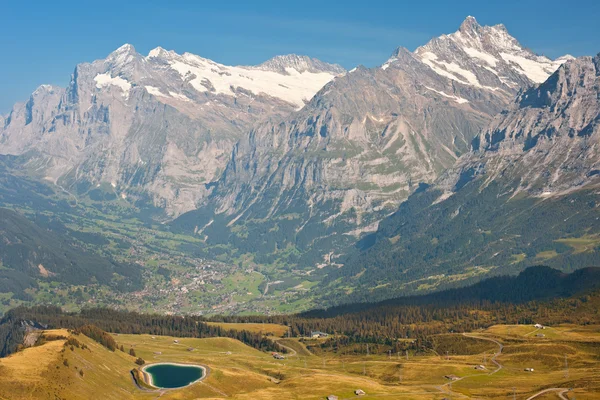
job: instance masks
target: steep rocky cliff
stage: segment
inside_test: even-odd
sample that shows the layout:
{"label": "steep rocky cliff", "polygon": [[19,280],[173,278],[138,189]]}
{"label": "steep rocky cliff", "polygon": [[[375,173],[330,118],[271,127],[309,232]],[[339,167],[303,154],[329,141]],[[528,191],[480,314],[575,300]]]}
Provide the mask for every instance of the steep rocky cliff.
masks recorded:
{"label": "steep rocky cliff", "polygon": [[[327,279],[334,287],[340,282],[362,288],[354,294],[359,297],[373,297],[441,288],[473,281],[489,274],[515,273],[528,266],[543,264],[570,271],[600,263],[600,217],[598,196],[600,188],[600,54],[595,57],[583,57],[567,62],[542,84],[525,91],[475,139],[472,151],[465,154],[432,185],[412,195],[394,214],[382,221],[377,232],[363,240],[361,250],[346,258],[344,267],[331,272]],[[381,290],[369,290],[376,287],[385,288],[385,293]]]}
{"label": "steep rocky cliff", "polygon": [[246,134],[255,122],[272,115],[285,115],[301,107],[325,84],[335,76],[344,72],[342,68],[302,56],[290,55],[277,57],[258,66],[248,67],[229,67],[189,53],[180,54],[157,47],[146,56],[137,53],[131,45],[124,45],[103,60],[77,65],[67,89],[44,85],[37,89],[26,103],[17,105],[0,123],[0,154],[18,155],[24,169],[41,178],[54,182],[69,192],[81,194],[96,186],[106,187],[122,198],[149,198],[154,205],[165,208],[169,214],[175,215],[194,208],[207,192],[204,185],[218,179],[228,161],[234,143]]}

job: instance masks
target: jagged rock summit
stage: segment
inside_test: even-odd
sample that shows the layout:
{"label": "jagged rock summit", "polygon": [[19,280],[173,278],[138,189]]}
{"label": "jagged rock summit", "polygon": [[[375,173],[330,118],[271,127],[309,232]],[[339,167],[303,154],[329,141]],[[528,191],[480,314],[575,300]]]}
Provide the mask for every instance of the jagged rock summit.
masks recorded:
{"label": "jagged rock summit", "polygon": [[226,66],[190,53],[181,54],[158,47],[145,56],[138,53],[132,45],[126,43],[104,59],[77,65],[67,89],[45,86],[37,89],[25,104],[16,104],[11,112],[0,120],[0,154],[16,155],[27,169],[75,194],[82,194],[94,187],[105,188],[123,198],[146,199],[173,215],[195,208],[206,193],[205,185],[217,179],[228,161],[234,143],[247,133],[255,123],[270,116],[282,116],[301,108],[323,85],[344,72],[343,68],[306,57],[294,55],[276,57],[258,66]]}
{"label": "jagged rock summit", "polygon": [[525,48],[513,37],[509,33],[504,25],[486,26],[479,25],[474,17],[468,16],[456,32],[435,38],[415,51],[415,55],[437,73],[456,82],[480,88],[487,88],[491,90],[504,90],[513,91],[529,85],[543,83],[562,63],[574,57],[567,55],[552,61],[544,56],[540,56]]}
{"label": "jagged rock summit", "polygon": [[571,60],[562,66],[545,82],[522,93],[505,112],[497,116],[491,123],[473,142],[473,151],[461,158],[455,167],[449,170],[442,181],[446,187],[468,170],[487,175],[488,179],[509,182],[514,196],[527,194],[544,198],[564,195],[592,184],[597,184],[597,176],[600,169],[600,155],[598,147],[600,130],[600,54],[594,57],[582,57]]}

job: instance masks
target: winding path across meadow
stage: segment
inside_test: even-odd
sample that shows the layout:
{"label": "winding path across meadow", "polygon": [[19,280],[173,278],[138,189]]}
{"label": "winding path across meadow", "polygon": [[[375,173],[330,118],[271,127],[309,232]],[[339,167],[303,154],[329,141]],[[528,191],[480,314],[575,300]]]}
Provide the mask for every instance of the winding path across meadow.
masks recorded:
{"label": "winding path across meadow", "polygon": [[558,396],[563,400],[569,400],[567,396],[565,396],[565,393],[569,391],[569,389],[561,388],[549,388],[541,391],[528,398],[527,399],[527,400],[531,400],[536,398],[537,397],[550,392],[558,392]]}
{"label": "winding path across meadow", "polygon": [[290,347],[280,343],[279,341],[276,341],[277,344],[282,347],[289,351],[289,357],[296,356],[297,354],[296,350]]}
{"label": "winding path across meadow", "polygon": [[[498,367],[494,371],[488,374],[489,375],[495,374],[503,368],[502,364],[497,361],[497,357],[502,353],[504,346],[502,343],[494,339],[467,333],[463,333],[463,336],[481,340],[486,340],[494,343],[499,346],[499,349],[490,360]],[[525,400],[532,400],[544,394],[552,392],[559,392],[557,393],[561,400],[569,400],[569,398],[564,394],[569,391],[569,389],[561,388],[547,388],[533,395]],[[470,375],[457,379],[455,382],[471,376],[477,376],[475,375]]]}
{"label": "winding path across meadow", "polygon": [[[489,338],[467,333],[462,333],[463,336],[475,339],[488,341],[496,344],[499,346],[498,351],[494,354],[490,360],[492,362],[498,367],[493,371],[486,374],[488,375],[493,375],[499,371],[504,367],[497,361],[497,357],[502,353],[504,346],[502,343],[494,339]],[[438,387],[440,391],[444,392],[443,388],[464,379],[477,376],[481,376],[483,374],[470,374],[472,375],[467,375],[446,383]]]}
{"label": "winding path across meadow", "polygon": [[500,356],[503,350],[504,346],[502,343],[494,339],[489,338],[471,334],[467,333],[463,333],[463,336],[481,340],[484,340],[495,343],[499,346],[499,350],[495,353],[491,359],[491,360],[497,367],[497,369],[487,375],[491,375],[496,373],[502,369],[504,367],[497,361],[497,357]]}

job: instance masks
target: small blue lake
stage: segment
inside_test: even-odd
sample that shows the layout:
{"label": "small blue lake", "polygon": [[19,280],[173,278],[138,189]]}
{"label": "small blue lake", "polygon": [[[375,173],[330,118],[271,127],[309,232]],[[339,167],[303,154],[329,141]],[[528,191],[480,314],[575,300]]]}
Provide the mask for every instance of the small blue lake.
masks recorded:
{"label": "small blue lake", "polygon": [[151,365],[144,368],[144,371],[150,375],[152,379],[152,385],[159,388],[177,388],[186,386],[202,378],[204,374],[204,369],[201,367],[192,365],[174,364],[164,363]]}

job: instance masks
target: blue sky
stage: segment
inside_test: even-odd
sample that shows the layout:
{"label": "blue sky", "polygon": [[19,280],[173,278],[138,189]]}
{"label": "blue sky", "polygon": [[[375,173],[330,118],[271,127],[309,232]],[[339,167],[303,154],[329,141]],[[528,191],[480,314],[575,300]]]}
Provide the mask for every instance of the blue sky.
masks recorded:
{"label": "blue sky", "polygon": [[359,64],[374,66],[383,63],[396,47],[403,46],[412,50],[435,36],[455,31],[467,15],[474,15],[481,24],[504,23],[513,36],[536,52],[555,57],[568,53],[576,56],[600,53],[600,0],[581,0],[569,3],[565,0],[443,1],[384,1],[372,0],[320,1],[306,0],[293,2],[264,0],[242,1],[139,1],[135,0],[71,1],[6,1],[0,6],[0,46],[2,53],[0,65],[0,113],[8,112],[15,101],[24,101],[37,86],[44,83],[66,85],[76,64],[102,58],[124,43],[132,43],[143,54],[158,45],[181,53],[187,51],[227,64],[257,64],[277,54],[295,53],[308,55],[351,68]]}

